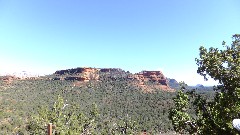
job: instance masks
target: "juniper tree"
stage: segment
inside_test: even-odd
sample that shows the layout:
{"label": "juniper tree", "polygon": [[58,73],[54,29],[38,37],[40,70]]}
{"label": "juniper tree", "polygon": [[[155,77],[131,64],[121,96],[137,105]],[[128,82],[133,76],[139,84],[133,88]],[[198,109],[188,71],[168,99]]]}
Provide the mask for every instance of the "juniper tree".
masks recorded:
{"label": "juniper tree", "polygon": [[[212,101],[205,99],[200,95],[194,92],[184,93],[178,92],[178,98],[184,98],[182,97],[190,98],[191,95],[194,99],[193,104],[195,108],[195,118],[188,115],[190,118],[185,119],[186,115],[185,115],[183,110],[177,110],[183,114],[175,113],[171,113],[178,108],[179,108],[182,103],[187,100],[175,100],[175,107],[170,112],[170,117],[175,127],[176,132],[180,128],[188,131],[189,132],[194,132],[198,134],[237,134],[237,130],[233,128],[232,123],[233,118],[240,118],[240,55],[240,34],[236,34],[232,36],[233,40],[231,45],[227,45],[225,41],[222,42],[224,49],[221,50],[217,48],[212,47],[208,49],[202,46],[199,48],[200,54],[200,58],[196,58],[196,63],[198,66],[197,73],[203,76],[206,81],[210,77],[217,81],[218,81],[219,85],[215,86],[214,89],[216,91],[216,95]],[[187,125],[193,125],[189,130],[187,127]],[[175,124],[174,123],[183,123],[183,125]],[[177,119],[176,117],[181,117]]]}

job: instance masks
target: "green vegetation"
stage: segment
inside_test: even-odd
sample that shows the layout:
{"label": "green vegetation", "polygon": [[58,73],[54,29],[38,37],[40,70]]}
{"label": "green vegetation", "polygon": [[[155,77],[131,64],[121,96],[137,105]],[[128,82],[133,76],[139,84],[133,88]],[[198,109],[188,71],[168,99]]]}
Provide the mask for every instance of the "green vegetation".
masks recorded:
{"label": "green vegetation", "polygon": [[86,117],[82,112],[78,110],[78,108],[74,105],[65,104],[63,98],[59,96],[57,100],[51,108],[51,110],[48,109],[48,107],[43,107],[39,110],[37,115],[32,117],[29,122],[27,128],[31,135],[32,134],[43,134],[43,135],[47,133],[47,129],[46,127],[48,123],[52,123],[56,127],[53,132],[54,134],[59,135],[63,135],[82,134],[80,133],[89,134],[93,134],[94,128],[96,128],[96,125],[95,120],[98,116],[98,112],[95,104],[93,104],[93,107],[90,113],[90,117]]}
{"label": "green vegetation", "polygon": [[[158,89],[150,93],[146,93],[141,87],[134,85],[130,80],[126,79],[128,72],[120,71],[123,73],[111,71],[111,73],[100,73],[100,80],[81,83],[72,81],[48,79],[57,77],[53,75],[46,76],[35,80],[14,80],[9,85],[0,80],[0,134],[45,134],[47,129],[46,124],[51,123],[57,126],[54,130],[54,135],[65,134],[138,134],[146,130],[148,134],[172,133],[175,131],[184,134],[238,134],[237,130],[233,129],[232,124],[232,119],[240,117],[240,82],[240,35],[233,35],[233,42],[230,47],[223,42],[225,49],[221,50],[214,48],[206,49],[200,46],[200,58],[196,60],[198,67],[197,72],[205,78],[211,77],[219,82],[220,85],[214,87],[215,92],[209,87],[205,87],[200,90],[190,90],[198,87],[190,87],[183,83],[179,86],[174,79],[171,79],[171,87],[180,88],[177,92],[165,92]],[[153,85],[153,82],[147,82],[146,85]]]}
{"label": "green vegetation", "polygon": [[[224,50],[220,50],[217,48],[210,48],[208,51],[205,47],[200,47],[200,58],[196,60],[198,67],[198,73],[208,80],[208,75],[221,84],[213,88],[217,92],[213,100],[210,100],[197,93],[193,91],[184,92],[184,87],[178,93],[177,98],[174,98],[175,106],[173,109],[171,109],[169,117],[172,121],[175,131],[182,133],[212,134],[239,134],[237,130],[233,128],[232,123],[233,118],[239,118],[240,106],[240,66],[240,35],[236,34],[237,35],[233,35],[233,41],[230,46],[223,42]],[[194,106],[195,113],[191,114],[187,113],[187,109],[190,105]]]}
{"label": "green vegetation", "polygon": [[[168,110],[172,107],[173,103],[172,99],[176,94],[157,90],[153,93],[143,93],[140,87],[137,87],[131,84],[128,80],[116,75],[115,79],[110,78],[103,74],[101,77],[101,81],[91,81],[84,84],[84,83],[79,86],[73,86],[74,82],[62,80],[47,80],[47,78],[43,78],[42,80],[15,80],[9,85],[2,83],[0,92],[1,98],[0,111],[1,113],[0,118],[1,122],[0,127],[0,134],[17,134],[15,133],[29,134],[34,131],[39,133],[43,132],[42,128],[45,127],[47,122],[57,123],[55,120],[55,112],[53,112],[56,99],[59,95],[63,98],[64,104],[69,104],[62,113],[67,115],[70,111],[75,113],[71,115],[75,117],[81,115],[84,120],[77,124],[86,125],[87,123],[83,121],[91,119],[92,104],[95,103],[99,114],[94,121],[94,128],[91,128],[91,131],[98,134],[131,134],[129,133],[136,134],[145,130],[151,134],[156,134],[160,132],[165,133],[169,132],[173,130],[170,120],[168,118]],[[40,117],[48,117],[43,121],[39,121],[40,125],[35,124]],[[62,117],[58,120],[64,125],[66,124]],[[63,126],[57,124],[57,127],[61,128]],[[38,125],[40,129],[36,129]],[[70,117],[66,119],[73,119]]]}
{"label": "green vegetation", "polygon": [[[61,132],[67,133],[71,132],[68,130],[69,122],[66,126],[66,121],[70,120],[75,125],[80,128],[75,128],[76,132],[83,132],[83,127],[89,130],[84,130],[99,134],[137,134],[145,130],[150,134],[168,133],[173,131],[173,127],[168,117],[169,109],[173,107],[173,102],[172,98],[177,94],[175,93],[165,92],[157,89],[152,93],[144,93],[141,87],[137,87],[133,85],[121,74],[112,73],[110,74],[101,74],[101,78],[100,81],[92,81],[80,84],[80,86],[74,86],[72,81],[58,80],[49,80],[48,77],[54,77],[53,75],[37,80],[15,80],[9,85],[1,81],[0,97],[0,121],[0,134],[29,134],[35,132],[39,134],[46,132],[46,124],[51,122],[58,127],[55,132],[57,134]],[[98,114],[94,119],[94,123],[89,123],[93,118],[91,114],[95,109]],[[68,104],[64,110],[61,110],[63,104]],[[59,110],[63,114],[56,118]],[[205,94],[210,98],[212,93],[214,92],[210,91],[211,94]],[[86,128],[89,124],[92,125],[90,129]],[[96,108],[92,107],[96,103]],[[60,104],[57,108],[56,103]],[[114,75],[114,78],[109,77]]]}

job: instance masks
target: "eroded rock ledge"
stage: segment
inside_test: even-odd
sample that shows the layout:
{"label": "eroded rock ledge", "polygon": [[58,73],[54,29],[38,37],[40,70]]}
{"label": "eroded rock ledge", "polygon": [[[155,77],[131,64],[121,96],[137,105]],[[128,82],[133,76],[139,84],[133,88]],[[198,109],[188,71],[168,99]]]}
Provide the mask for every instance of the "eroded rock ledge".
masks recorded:
{"label": "eroded rock ledge", "polygon": [[172,90],[168,84],[168,80],[161,71],[144,71],[134,74],[132,74],[123,70],[119,68],[95,68],[87,67],[83,67],[81,68],[68,69],[64,70],[59,70],[54,73],[57,76],[52,80],[69,80],[76,81],[87,82],[91,80],[94,80],[99,81],[100,79],[100,74],[103,73],[114,73],[111,75],[125,73],[129,74],[124,78],[126,79],[133,82],[138,85],[141,86],[147,86],[145,85],[149,82],[157,87],[162,89],[165,90]]}

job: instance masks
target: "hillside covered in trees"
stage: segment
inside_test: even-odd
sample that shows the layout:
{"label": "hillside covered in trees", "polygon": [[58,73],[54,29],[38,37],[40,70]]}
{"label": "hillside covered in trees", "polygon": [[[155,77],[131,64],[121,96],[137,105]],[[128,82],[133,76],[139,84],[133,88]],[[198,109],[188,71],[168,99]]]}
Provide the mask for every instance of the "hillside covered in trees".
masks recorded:
{"label": "hillside covered in trees", "polygon": [[[0,124],[0,134],[14,134],[18,133],[25,134],[30,134],[33,129],[34,124],[32,123],[33,117],[39,115],[39,110],[44,112],[41,108],[49,109],[51,110],[59,95],[64,101],[64,103],[70,105],[65,108],[67,109],[72,107],[69,106],[75,106],[79,109],[75,109],[76,112],[83,113],[87,118],[91,118],[92,105],[95,104],[99,115],[98,116],[95,121],[95,127],[92,131],[101,134],[109,133],[116,134],[121,134],[132,133],[136,134],[145,131],[150,134],[169,133],[173,132],[173,127],[168,117],[169,109],[173,107],[173,102],[172,98],[176,95],[174,89],[170,87],[168,79],[159,71],[144,71],[136,74],[132,74],[119,69],[106,69],[84,68],[75,68],[77,69],[60,70],[51,75],[34,78],[21,78],[6,76],[2,77],[0,93],[1,97]],[[45,133],[46,130],[46,123],[42,123],[41,127]],[[178,83],[174,81],[173,82],[178,88]]]}
{"label": "hillside covered in trees", "polygon": [[193,87],[188,86],[182,82],[180,84],[173,79],[167,78],[159,71],[143,71],[135,74],[116,68],[79,68],[60,70],[50,75],[39,77],[31,77],[21,78],[14,76],[2,76],[0,80],[0,134],[47,134],[47,123],[53,123],[55,127],[53,131],[55,135],[65,134],[69,135],[76,134],[139,134],[143,133],[152,134],[173,134],[177,132],[181,134],[238,134],[238,131],[233,127],[232,123],[233,119],[239,118],[240,102],[239,104],[240,90],[239,79],[240,35],[234,34],[232,45],[227,45],[223,42],[225,49],[211,48],[208,51],[205,47],[200,47],[200,58],[195,58],[198,66],[197,72],[207,80],[210,77],[219,82],[219,86],[209,87],[205,87],[200,84]]}

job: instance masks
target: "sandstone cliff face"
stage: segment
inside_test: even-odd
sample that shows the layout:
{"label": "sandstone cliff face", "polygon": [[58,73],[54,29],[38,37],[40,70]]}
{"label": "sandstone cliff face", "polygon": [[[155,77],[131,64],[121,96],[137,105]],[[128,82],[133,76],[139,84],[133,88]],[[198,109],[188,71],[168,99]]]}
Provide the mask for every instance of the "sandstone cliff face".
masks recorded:
{"label": "sandstone cliff face", "polygon": [[129,79],[137,80],[141,82],[145,82],[149,81],[154,82],[157,84],[164,85],[168,85],[168,83],[167,79],[163,74],[161,71],[142,71],[142,72],[134,74],[135,75],[128,76]]}
{"label": "sandstone cliff face", "polygon": [[56,71],[55,74],[57,76],[62,76],[60,75],[64,76],[60,78],[58,77],[57,77],[52,80],[71,80],[82,81],[86,82],[92,80],[97,80],[99,79],[99,75],[98,73],[99,69],[94,68],[90,68],[86,67],[88,68],[79,68],[63,70]]}
{"label": "sandstone cliff face", "polygon": [[151,82],[157,86],[155,87],[158,87],[162,89],[163,90],[172,90],[168,84],[168,80],[167,79],[163,74],[161,71],[142,71],[142,72],[134,74],[135,75],[128,76],[128,80],[129,79],[133,80],[138,81],[139,85],[144,86],[146,82]]}
{"label": "sandstone cliff face", "polygon": [[105,73],[113,73],[113,71],[116,75],[116,73],[120,73],[124,70],[122,70],[118,68],[96,68],[85,67],[81,68],[69,69],[56,71],[54,74],[60,77],[56,77],[52,79],[55,80],[71,80],[87,82],[91,80],[99,80],[99,74],[100,72]]}
{"label": "sandstone cliff face", "polygon": [[170,88],[168,84],[168,80],[163,74],[161,71],[143,71],[139,73],[133,74],[128,73],[121,69],[117,68],[98,68],[82,67],[84,68],[79,68],[63,70],[56,71],[55,74],[58,77],[53,78],[53,80],[70,80],[82,82],[87,82],[91,80],[94,80],[99,81],[100,79],[100,73],[102,73],[107,76],[104,77],[112,78],[113,80],[120,77],[133,82],[139,86],[142,86],[148,88],[147,83],[149,83],[149,82],[154,85],[154,88],[159,88],[163,90],[169,90],[167,91],[174,90]]}
{"label": "sandstone cliff face", "polygon": [[60,70],[55,72],[56,75],[74,75],[72,74],[76,75],[79,75],[83,73],[93,73],[99,70],[95,68],[86,67],[82,67],[84,68],[76,68],[72,69]]}

